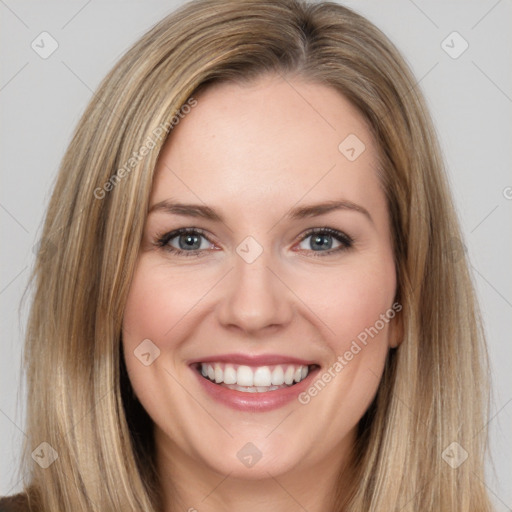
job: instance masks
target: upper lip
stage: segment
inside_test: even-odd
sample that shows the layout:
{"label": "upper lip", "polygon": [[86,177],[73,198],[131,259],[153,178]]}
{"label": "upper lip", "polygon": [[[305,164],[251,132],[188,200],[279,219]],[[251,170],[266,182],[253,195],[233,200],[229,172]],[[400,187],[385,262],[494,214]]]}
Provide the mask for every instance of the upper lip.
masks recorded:
{"label": "upper lip", "polygon": [[279,354],[261,354],[253,355],[232,353],[230,354],[221,354],[203,357],[191,360],[189,364],[205,363],[212,362],[221,362],[235,364],[239,365],[256,366],[276,365],[283,364],[309,365],[318,364],[313,361]]}

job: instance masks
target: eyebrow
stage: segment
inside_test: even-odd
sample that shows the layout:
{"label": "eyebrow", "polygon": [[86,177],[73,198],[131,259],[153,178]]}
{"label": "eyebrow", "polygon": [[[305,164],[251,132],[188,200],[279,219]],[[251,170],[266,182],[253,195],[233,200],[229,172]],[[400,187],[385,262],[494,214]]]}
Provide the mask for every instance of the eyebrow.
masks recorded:
{"label": "eyebrow", "polygon": [[[333,200],[320,203],[291,209],[284,217],[291,220],[295,220],[319,216],[337,210],[345,210],[358,212],[364,215],[373,223],[373,220],[368,210],[361,206],[347,200]],[[176,215],[203,218],[212,221],[224,223],[225,221],[223,217],[213,209],[205,205],[195,204],[178,203],[165,200],[153,205],[149,210],[148,214],[155,212],[163,212]]]}

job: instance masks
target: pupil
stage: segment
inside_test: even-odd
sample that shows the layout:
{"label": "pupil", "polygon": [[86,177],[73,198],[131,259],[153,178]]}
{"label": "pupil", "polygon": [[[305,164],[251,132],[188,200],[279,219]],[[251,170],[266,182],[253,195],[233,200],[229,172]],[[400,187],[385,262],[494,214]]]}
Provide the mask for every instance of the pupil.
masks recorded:
{"label": "pupil", "polygon": [[186,235],[182,235],[180,238],[180,248],[183,249],[199,249],[200,244],[199,237],[196,235],[192,235],[188,234]]}
{"label": "pupil", "polygon": [[332,240],[330,236],[331,235],[316,235],[313,239],[312,246],[313,250],[315,248],[323,248],[330,249],[332,245]]}

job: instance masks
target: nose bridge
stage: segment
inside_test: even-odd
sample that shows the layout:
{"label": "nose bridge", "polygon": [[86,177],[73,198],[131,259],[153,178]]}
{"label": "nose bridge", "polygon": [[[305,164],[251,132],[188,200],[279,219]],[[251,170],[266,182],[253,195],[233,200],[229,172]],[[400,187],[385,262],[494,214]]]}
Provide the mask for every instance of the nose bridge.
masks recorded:
{"label": "nose bridge", "polygon": [[225,325],[236,325],[244,331],[254,331],[268,327],[286,323],[290,320],[292,309],[286,288],[279,280],[271,269],[276,266],[271,249],[263,248],[253,237],[247,237],[236,249],[234,256],[234,268],[229,277],[230,281],[225,293],[221,299],[222,303],[219,309],[219,321]]}

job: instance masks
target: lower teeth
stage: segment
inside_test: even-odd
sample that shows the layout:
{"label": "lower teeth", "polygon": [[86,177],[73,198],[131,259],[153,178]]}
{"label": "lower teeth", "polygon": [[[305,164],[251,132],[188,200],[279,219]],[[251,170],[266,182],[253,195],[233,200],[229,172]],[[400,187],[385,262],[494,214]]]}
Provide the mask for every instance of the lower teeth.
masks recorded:
{"label": "lower teeth", "polygon": [[252,393],[259,392],[264,392],[276,390],[291,387],[285,384],[281,385],[261,386],[242,386],[235,384],[231,384],[219,383],[218,385],[231,389],[239,391]]}
{"label": "lower teeth", "polygon": [[199,371],[200,375],[208,381],[218,385],[226,388],[243,392],[252,393],[260,393],[272,391],[287,388],[298,383],[294,381],[291,385],[285,384],[280,385],[260,386],[241,386],[237,384],[226,384],[222,382],[218,383],[208,377],[204,375]]}

